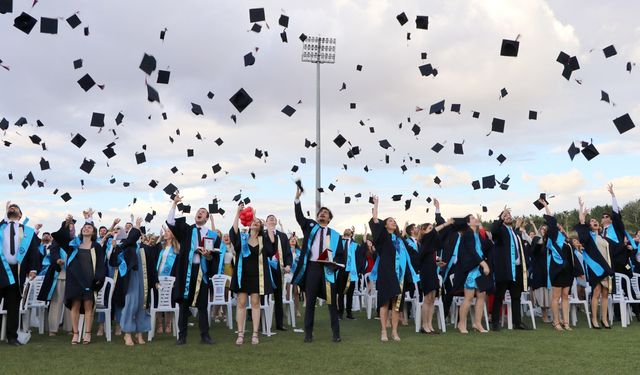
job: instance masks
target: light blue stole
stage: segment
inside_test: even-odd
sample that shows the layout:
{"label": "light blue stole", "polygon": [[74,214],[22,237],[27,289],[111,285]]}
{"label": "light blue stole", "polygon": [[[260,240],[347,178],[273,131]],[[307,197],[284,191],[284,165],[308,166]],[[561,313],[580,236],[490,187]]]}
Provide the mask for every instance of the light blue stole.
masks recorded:
{"label": "light blue stole", "polygon": [[[19,248],[16,256],[18,264],[21,264],[27,252],[36,231],[32,228],[27,226],[29,220],[27,217],[23,222],[23,237],[19,244]],[[4,255],[2,247],[4,236],[4,227],[9,224],[5,222],[4,224],[0,226],[0,260],[5,271],[10,285],[14,285],[16,281],[11,270],[8,262]]]}
{"label": "light blue stole", "polygon": [[[157,262],[156,269],[158,272],[158,276],[171,276],[171,271],[177,256],[174,251],[173,246],[168,247],[170,248],[163,248],[159,254],[159,258]],[[169,252],[166,258],[164,267],[160,270],[162,259],[167,251]]]}

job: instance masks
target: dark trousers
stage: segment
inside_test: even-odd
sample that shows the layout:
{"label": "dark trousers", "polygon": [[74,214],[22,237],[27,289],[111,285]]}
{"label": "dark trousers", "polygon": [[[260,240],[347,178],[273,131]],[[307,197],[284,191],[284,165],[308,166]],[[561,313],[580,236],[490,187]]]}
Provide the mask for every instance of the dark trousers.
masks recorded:
{"label": "dark trousers", "polygon": [[[193,264],[192,267],[191,279],[188,298],[180,301],[180,312],[178,322],[179,334],[178,339],[186,339],[187,335],[188,322],[188,318],[190,315],[190,307],[194,298],[198,272],[200,265]],[[209,337],[209,324],[207,307],[208,301],[208,289],[209,285],[204,283],[204,279],[205,275],[203,275],[203,280],[201,283],[199,292],[196,301],[196,305],[198,309],[198,314],[199,328],[201,337]]]}
{"label": "dark trousers", "polygon": [[504,281],[496,282],[496,286],[491,316],[492,316],[492,327],[499,327],[504,297],[507,290],[509,290],[511,299],[512,322],[514,327],[521,325],[521,308],[520,303],[523,286],[522,279],[523,275],[522,266],[516,266],[516,281]]}
{"label": "dark trousers", "polygon": [[[307,264],[305,279],[306,310],[305,308],[305,337],[311,338],[313,333],[316,298],[322,298],[326,300],[326,288],[324,270],[324,266],[316,262],[310,261]],[[330,316],[331,326],[333,337],[340,337],[339,323],[336,302],[336,291],[335,284],[331,284],[331,304],[328,305]]]}
{"label": "dark trousers", "polygon": [[338,285],[337,308],[339,317],[342,318],[344,314],[345,310],[345,294],[346,296],[346,310],[347,316],[351,316],[352,314],[353,297],[357,281],[352,281],[349,286],[345,293],[345,288],[347,284],[350,277],[349,273],[345,271],[340,271],[338,277],[338,281],[336,285]]}
{"label": "dark trousers", "polygon": [[20,291],[17,265],[10,265],[11,271],[14,277],[15,283],[0,289],[0,299],[4,299],[4,308],[7,312],[5,318],[7,319],[6,332],[8,341],[13,341],[17,339],[18,320],[20,297]]}
{"label": "dark trousers", "polygon": [[282,277],[280,267],[275,271],[273,273],[274,280],[276,287],[274,291],[274,310],[275,314],[276,328],[283,328],[283,314],[282,291]]}

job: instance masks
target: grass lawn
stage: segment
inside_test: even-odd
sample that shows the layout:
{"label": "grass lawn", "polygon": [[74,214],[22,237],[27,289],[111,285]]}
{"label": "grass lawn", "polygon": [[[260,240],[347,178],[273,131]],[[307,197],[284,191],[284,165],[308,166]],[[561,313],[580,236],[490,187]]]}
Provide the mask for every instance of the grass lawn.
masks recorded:
{"label": "grass lawn", "polygon": [[379,320],[367,320],[364,312],[355,313],[357,321],[341,321],[342,343],[332,343],[327,310],[325,306],[317,309],[314,342],[310,344],[303,343],[303,334],[290,331],[279,333],[271,338],[261,337],[260,346],[250,345],[250,335],[246,335],[244,347],[235,347],[235,334],[221,323],[214,324],[211,333],[216,343],[211,347],[199,344],[197,327],[190,327],[188,345],[176,348],[173,338],[167,335],[156,336],[153,342],[130,348],[124,345],[121,337],[114,336],[111,343],[96,337],[90,346],[70,346],[70,336],[49,337],[35,333],[29,345],[16,348],[4,344],[0,345],[0,374],[56,374],[60,373],[107,374],[164,374],[168,373],[215,374],[255,373],[266,374],[310,373],[314,374],[329,373],[349,374],[378,373],[392,373],[423,374],[427,372],[442,374],[456,373],[512,374],[517,373],[558,373],[567,374],[636,373],[638,366],[636,356],[640,334],[640,323],[633,323],[625,330],[618,324],[611,330],[589,330],[583,316],[579,314],[579,324],[573,332],[555,332],[550,325],[539,322],[537,331],[503,331],[487,334],[473,333],[462,335],[449,326],[446,335],[421,335],[414,333],[412,327],[401,327],[400,334],[402,341],[381,343],[379,339]]}

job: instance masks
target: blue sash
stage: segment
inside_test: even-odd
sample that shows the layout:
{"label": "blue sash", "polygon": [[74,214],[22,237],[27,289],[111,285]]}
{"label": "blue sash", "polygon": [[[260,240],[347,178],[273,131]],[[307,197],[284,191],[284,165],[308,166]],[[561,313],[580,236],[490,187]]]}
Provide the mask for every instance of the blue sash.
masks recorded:
{"label": "blue sash", "polygon": [[50,254],[46,254],[46,251],[44,245],[40,244],[42,245],[39,245],[39,250],[40,254],[44,257],[42,261],[42,267],[39,273],[38,272],[38,276],[42,276],[46,274],[48,270],[50,265],[51,265]]}
{"label": "blue sash", "polygon": [[628,231],[625,231],[625,235],[627,238],[629,243],[632,247],[634,250],[638,250],[638,247],[634,239]]}
{"label": "blue sash", "polygon": [[616,244],[620,242],[619,240],[613,224],[610,224],[605,230],[605,236],[606,238],[611,240],[616,243]]}
{"label": "blue sash", "polygon": [[461,236],[458,233],[458,237],[455,245],[453,254],[451,258],[447,264],[445,272],[443,279],[443,283],[445,283],[448,277],[450,271],[453,265],[457,260],[458,251],[461,240]]}
{"label": "blue sash", "polygon": [[372,281],[377,281],[378,268],[379,262],[380,257],[378,256],[370,273],[369,279]]}
{"label": "blue sash", "polygon": [[[172,246],[168,247],[170,248],[165,248],[160,252],[158,261],[156,267],[157,272],[158,270],[158,276],[170,276],[175,261],[177,256],[174,251]],[[160,268],[162,259],[165,251],[169,251],[168,252],[163,269],[161,271]]]}
{"label": "blue sash", "polygon": [[517,257],[516,254],[517,248],[516,244],[513,231],[510,227],[506,226],[510,237],[510,250],[511,260],[512,280],[515,281],[516,279],[516,261]]}
{"label": "blue sash", "polygon": [[[186,280],[185,285],[185,289],[183,295],[186,300],[188,298],[189,292],[193,259],[196,250],[199,246],[198,239],[198,228],[194,226],[192,230],[191,247],[188,257],[189,261],[187,267]],[[206,276],[207,270],[206,262],[203,256],[202,258],[201,256],[200,267],[203,275],[202,280],[203,283],[208,284],[208,281]],[[212,231],[213,230],[208,230],[206,236],[215,239],[217,238],[217,233]]]}
{"label": "blue sash", "polygon": [[[251,253],[248,242],[249,238],[249,233],[241,233],[240,237],[241,241],[241,255],[238,259],[237,266],[237,279],[238,287],[241,288],[243,258],[250,257]],[[267,267],[272,287],[274,290],[276,287],[275,282],[272,275],[271,266]],[[262,255],[263,254],[259,254],[258,259],[258,267],[264,267],[263,259],[261,259]]]}
{"label": "blue sash", "polygon": [[395,267],[396,275],[400,284],[402,284],[404,280],[405,275],[407,268],[410,270],[413,282],[415,283],[419,281],[419,276],[415,272],[411,264],[409,255],[405,245],[403,241],[398,237],[394,234],[391,234],[391,239],[393,243],[396,250],[395,263]]}
{"label": "blue sash", "polygon": [[[356,242],[351,241],[348,249],[345,249],[347,253],[347,259],[345,267],[345,271],[350,273],[350,281],[354,282],[358,280],[356,260],[356,251],[358,246]],[[346,240],[343,240],[343,249],[346,243]]]}
{"label": "blue sash", "polygon": [[224,266],[224,257],[227,250],[227,247],[224,242],[221,242],[220,249],[220,254],[218,266],[218,274],[223,274]]}
{"label": "blue sash", "polygon": [[566,238],[563,233],[559,232],[555,244],[549,239],[547,241],[547,247],[550,251],[550,254],[548,251],[548,257],[552,257],[554,262],[559,265],[563,265],[564,263],[562,256],[558,251],[558,248],[562,248],[564,244]]}

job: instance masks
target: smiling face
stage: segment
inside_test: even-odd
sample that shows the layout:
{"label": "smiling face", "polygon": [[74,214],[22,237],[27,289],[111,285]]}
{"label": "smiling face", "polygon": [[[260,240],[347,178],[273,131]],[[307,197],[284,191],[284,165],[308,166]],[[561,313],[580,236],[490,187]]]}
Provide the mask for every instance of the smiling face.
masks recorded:
{"label": "smiling face", "polygon": [[477,227],[478,223],[478,222],[477,218],[473,215],[468,215],[467,218],[467,222],[469,226],[469,227],[473,229]]}
{"label": "smiling face", "polygon": [[298,244],[298,240],[296,236],[291,236],[289,239],[289,243],[291,247],[296,247]]}
{"label": "smiling face", "polygon": [[572,244],[574,248],[580,249],[582,248],[582,244],[580,242],[577,238],[573,238],[571,241]]}
{"label": "smiling face", "polygon": [[589,226],[591,230],[596,232],[600,230],[600,225],[596,219],[594,218],[593,218],[589,220]]}
{"label": "smiling face", "polygon": [[510,211],[507,211],[503,216],[503,220],[504,224],[509,225],[511,225],[513,222],[513,218]]}
{"label": "smiling face", "polygon": [[544,237],[547,235],[548,229],[547,225],[542,225],[540,228],[540,234],[543,238]]}
{"label": "smiling face", "polygon": [[267,227],[271,228],[275,228],[277,223],[277,218],[273,215],[269,215],[266,219],[266,223]]}
{"label": "smiling face", "polygon": [[390,217],[386,219],[385,220],[385,228],[389,233],[393,233],[397,231],[398,227],[396,222],[394,218]]}
{"label": "smiling face", "polygon": [[222,240],[225,245],[229,245],[231,244],[229,234],[225,234],[222,236]]}
{"label": "smiling face", "polygon": [[87,237],[91,238],[92,241],[95,240],[96,232],[96,230],[94,226],[90,224],[84,224],[81,230],[81,234],[83,239]]}
{"label": "smiling face", "polygon": [[165,241],[169,241],[173,240],[174,236],[173,237],[173,232],[170,230],[165,230],[163,233],[163,238]]}
{"label": "smiling face", "polygon": [[343,237],[346,238],[351,238],[353,235],[353,233],[351,229],[345,229],[343,233]]}
{"label": "smiling face", "polygon": [[260,219],[256,218],[253,218],[255,219],[251,222],[250,229],[250,233],[253,234],[258,235],[262,232],[263,228],[263,223]]}
{"label": "smiling face", "polygon": [[133,227],[133,224],[129,222],[127,223],[126,223],[124,228],[125,232],[129,232]]}
{"label": "smiling face", "polygon": [[45,244],[49,244],[51,242],[52,238],[50,234],[45,232],[42,236],[42,240],[41,241]]}
{"label": "smiling face", "polygon": [[107,228],[105,227],[100,227],[99,231],[99,235],[100,237],[104,237],[107,233]]}
{"label": "smiling face", "polygon": [[204,208],[199,208],[195,216],[195,221],[198,226],[202,226],[205,224],[209,217],[209,215],[208,211]]}

